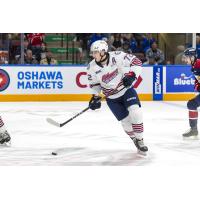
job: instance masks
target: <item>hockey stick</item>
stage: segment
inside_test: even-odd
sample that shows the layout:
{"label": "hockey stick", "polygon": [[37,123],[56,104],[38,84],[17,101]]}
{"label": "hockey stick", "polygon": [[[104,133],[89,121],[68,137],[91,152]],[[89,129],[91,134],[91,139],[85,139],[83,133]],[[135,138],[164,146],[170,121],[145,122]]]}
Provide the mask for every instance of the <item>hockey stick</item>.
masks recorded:
{"label": "hockey stick", "polygon": [[48,123],[52,124],[53,125],[58,127],[62,127],[66,124],[74,119],[85,112],[90,109],[89,106],[83,110],[71,118],[64,122],[63,123],[59,123],[54,120],[50,118],[48,118],[46,119]]}
{"label": "hockey stick", "polygon": [[[62,127],[77,117],[85,112],[90,109],[89,106],[83,110],[82,111],[78,113],[74,116],[66,121],[62,123],[59,123],[54,120],[50,118],[48,118],[46,119],[49,124],[50,122],[50,124],[55,126],[58,127]],[[111,96],[109,95],[107,96],[105,96],[100,99],[103,100],[109,96]],[[123,87],[123,88],[118,91],[120,91],[124,89],[126,87]],[[115,91],[118,89],[116,88],[114,91]]]}
{"label": "hockey stick", "polygon": [[[74,116],[66,121],[62,123],[59,123],[54,120],[50,118],[48,118],[46,119],[48,123],[52,124],[53,125],[58,127],[62,127],[77,117],[85,112],[91,108],[89,106],[83,110],[82,111],[78,113]],[[105,96],[100,99],[101,100],[103,100],[107,97]]]}

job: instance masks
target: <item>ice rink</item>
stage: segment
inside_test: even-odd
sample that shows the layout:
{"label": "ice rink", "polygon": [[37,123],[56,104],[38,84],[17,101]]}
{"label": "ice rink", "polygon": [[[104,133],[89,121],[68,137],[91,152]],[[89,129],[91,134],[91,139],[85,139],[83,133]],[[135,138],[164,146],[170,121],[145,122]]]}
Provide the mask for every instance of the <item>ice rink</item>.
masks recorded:
{"label": "ice rink", "polygon": [[[181,134],[188,129],[188,124],[186,102],[142,102],[144,119],[144,140],[149,149],[148,157],[143,158],[137,155],[135,146],[132,141],[124,132],[120,124],[114,117],[104,101],[101,109],[96,111],[89,110],[62,128],[54,127],[46,122],[46,117],[50,117],[61,122],[66,120],[87,107],[88,102],[17,102],[13,103],[0,103],[1,115],[12,138],[12,143],[10,147],[0,146],[0,166],[35,166],[40,165],[45,166],[49,165],[54,166],[131,166],[184,166],[188,166],[200,165],[200,140],[183,140]],[[52,151],[58,152],[57,156],[50,155]]]}

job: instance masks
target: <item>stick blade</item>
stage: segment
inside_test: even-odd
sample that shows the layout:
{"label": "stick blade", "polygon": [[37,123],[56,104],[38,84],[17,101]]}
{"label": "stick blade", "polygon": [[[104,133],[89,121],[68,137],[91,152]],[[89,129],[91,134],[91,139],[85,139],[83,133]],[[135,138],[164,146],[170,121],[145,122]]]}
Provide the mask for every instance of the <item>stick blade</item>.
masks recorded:
{"label": "stick blade", "polygon": [[59,123],[50,118],[46,118],[46,121],[52,125],[56,126],[57,127],[61,127]]}

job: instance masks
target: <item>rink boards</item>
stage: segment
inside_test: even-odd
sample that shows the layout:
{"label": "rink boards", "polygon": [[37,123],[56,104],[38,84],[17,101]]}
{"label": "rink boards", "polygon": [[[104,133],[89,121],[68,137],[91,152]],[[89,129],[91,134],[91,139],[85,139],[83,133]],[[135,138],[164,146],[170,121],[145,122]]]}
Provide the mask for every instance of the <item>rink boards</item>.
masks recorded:
{"label": "rink boards", "polygon": [[[87,101],[91,96],[91,91],[88,85],[87,76],[87,67],[84,65],[79,65],[73,66],[69,65],[53,66],[23,66],[10,65],[6,66],[1,66],[0,71],[0,92],[1,96],[0,101]],[[137,81],[134,82],[134,87],[137,91],[142,101],[157,100],[186,100],[194,95],[193,90],[194,78],[190,71],[190,66],[160,66],[143,66],[143,70],[142,74]]]}

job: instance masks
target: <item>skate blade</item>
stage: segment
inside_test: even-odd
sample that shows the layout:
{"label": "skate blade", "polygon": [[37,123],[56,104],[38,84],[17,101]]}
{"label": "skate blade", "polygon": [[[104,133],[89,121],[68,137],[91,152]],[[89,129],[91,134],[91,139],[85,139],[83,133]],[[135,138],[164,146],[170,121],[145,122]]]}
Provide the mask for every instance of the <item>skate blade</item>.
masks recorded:
{"label": "skate blade", "polygon": [[0,144],[0,147],[10,147],[11,146],[11,142],[9,141],[10,142],[6,142],[2,144]]}
{"label": "skate blade", "polygon": [[139,150],[138,149],[137,154],[142,157],[146,157],[147,156],[147,152],[144,152]]}
{"label": "skate blade", "polygon": [[0,148],[12,147],[11,146],[11,144],[5,143],[4,144],[0,144]]}
{"label": "skate blade", "polygon": [[199,140],[199,137],[198,136],[194,136],[186,137],[183,136],[183,140]]}

